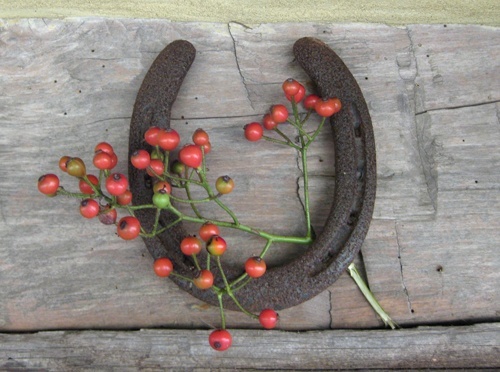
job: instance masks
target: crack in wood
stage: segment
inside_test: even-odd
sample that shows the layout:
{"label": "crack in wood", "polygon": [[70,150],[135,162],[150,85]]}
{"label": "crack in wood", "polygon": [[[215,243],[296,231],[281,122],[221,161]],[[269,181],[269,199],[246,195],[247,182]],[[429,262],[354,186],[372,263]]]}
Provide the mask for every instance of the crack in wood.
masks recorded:
{"label": "crack in wood", "polygon": [[409,292],[407,288],[406,283],[404,278],[404,274],[402,258],[402,250],[399,237],[398,224],[396,220],[395,223],[395,227],[396,241],[398,249],[398,259],[400,267],[400,273],[403,290],[406,296],[408,307],[410,313],[413,313],[414,311],[410,297]]}
{"label": "crack in wood", "polygon": [[453,110],[466,108],[477,107],[487,105],[500,103],[500,100],[494,100],[492,101],[488,101],[469,104],[463,105],[444,107],[433,108],[424,110],[425,111],[420,111],[415,113],[415,116],[417,116],[432,112],[436,112],[448,110]]}
{"label": "crack in wood", "polygon": [[[247,98],[250,105],[253,110],[255,110],[255,108],[250,96],[250,92],[247,86],[245,77],[244,76],[241,70],[241,68],[239,62],[237,50],[236,40],[234,36],[231,31],[231,22],[229,22],[228,25],[228,32],[232,40],[233,44],[233,48],[236,66],[241,79],[241,81],[245,89]],[[246,28],[248,28],[248,27],[239,23],[236,23]]]}

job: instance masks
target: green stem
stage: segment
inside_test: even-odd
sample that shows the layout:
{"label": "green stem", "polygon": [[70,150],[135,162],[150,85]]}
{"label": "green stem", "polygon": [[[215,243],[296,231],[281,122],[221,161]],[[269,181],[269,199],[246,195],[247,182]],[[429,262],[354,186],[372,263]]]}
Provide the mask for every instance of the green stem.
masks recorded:
{"label": "green stem", "polygon": [[219,301],[219,306],[221,321],[221,328],[224,329],[226,328],[226,322],[225,315],[222,298],[224,293],[220,292],[218,294],[217,292],[218,303]]}
{"label": "green stem", "polygon": [[398,328],[398,326],[390,317],[384,310],[374,296],[360,275],[354,263],[351,263],[348,267],[348,271],[350,275],[354,280],[360,290],[371,306],[374,310],[379,316],[382,320],[387,327],[388,325],[392,329]]}
{"label": "green stem", "polygon": [[[238,226],[239,222],[236,216],[217,196],[212,190],[207,180],[205,172],[201,171],[198,172],[198,173],[201,180],[203,186],[210,198],[211,198],[230,216],[234,223],[234,225]],[[201,218],[200,216],[197,217]]]}
{"label": "green stem", "polygon": [[[292,141],[288,140],[286,142],[267,136],[263,135],[262,138],[267,141],[278,144],[283,145],[289,146],[297,150],[298,151],[300,151],[300,147],[296,146]],[[276,131],[276,128],[275,129]]]}
{"label": "green stem", "polygon": [[310,204],[308,184],[307,156],[307,147],[304,147],[301,153],[301,158],[303,170],[303,183],[304,191],[303,189],[304,201],[304,212],[306,221],[307,231],[306,237],[311,237],[311,225],[310,208]]}
{"label": "green stem", "polygon": [[196,254],[193,254],[192,257],[194,263],[196,268],[197,268],[200,272],[201,268],[198,261]]}
{"label": "green stem", "polygon": [[[189,200],[191,201],[193,200],[191,194],[189,184],[189,182],[186,182],[184,187],[186,191],[186,194]],[[203,218],[197,207],[193,204],[195,203],[190,203],[192,209],[196,216],[201,219]]]}
{"label": "green stem", "polygon": [[225,286],[225,290],[228,295],[233,301],[238,308],[244,313],[250,317],[254,318],[258,318],[258,316],[250,312],[243,307],[239,302],[234,295],[228,282],[224,272],[222,266],[220,259],[220,256],[216,256],[216,261],[223,280]]}
{"label": "green stem", "polygon": [[210,222],[219,226],[224,227],[236,229],[259,236],[265,239],[270,240],[274,242],[281,242],[301,244],[310,244],[312,241],[311,237],[307,237],[287,236],[277,235],[258,230],[251,227],[243,224],[238,224],[224,221],[214,220],[210,220],[202,219],[195,217],[185,215],[174,207],[170,206],[169,210],[176,215],[186,221],[191,222],[203,224],[206,222]]}

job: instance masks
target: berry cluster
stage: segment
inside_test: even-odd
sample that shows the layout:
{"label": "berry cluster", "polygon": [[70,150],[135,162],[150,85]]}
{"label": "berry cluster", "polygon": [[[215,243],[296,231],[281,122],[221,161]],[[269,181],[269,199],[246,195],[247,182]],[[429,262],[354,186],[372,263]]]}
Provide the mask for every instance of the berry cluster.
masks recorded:
{"label": "berry cluster", "polygon": [[[276,235],[241,224],[234,213],[222,202],[221,197],[231,192],[235,186],[234,180],[226,175],[217,178],[213,189],[207,179],[206,170],[206,156],[212,149],[208,132],[198,128],[192,135],[192,142],[180,147],[181,139],[177,131],[152,126],[144,134],[144,148],[136,151],[130,156],[130,162],[135,168],[148,174],[153,180],[153,195],[150,204],[131,206],[132,196],[126,175],[111,172],[119,161],[112,146],[105,142],[100,143],[94,148],[93,165],[100,171],[98,176],[88,174],[85,164],[80,158],[64,156],[59,160],[59,169],[78,179],[80,192],[69,192],[62,187],[58,177],[53,174],[45,174],[38,179],[38,190],[47,196],[64,195],[80,198],[80,214],[86,218],[97,218],[104,224],[115,225],[118,236],[126,240],[142,237],[152,237],[183,221],[196,222],[200,224],[197,234],[184,237],[180,243],[179,250],[191,258],[197,270],[191,278],[176,273],[173,262],[166,256],[154,260],[153,271],[160,277],[174,276],[190,282],[200,290],[212,290],[219,300],[221,319],[221,327],[210,334],[209,343],[215,350],[222,351],[230,347],[232,340],[230,333],[226,330],[223,297],[228,296],[242,312],[259,321],[264,329],[273,329],[278,323],[278,313],[272,309],[264,309],[258,314],[253,314],[242,307],[236,296],[236,292],[250,281],[264,276],[267,268],[264,258],[273,243],[290,242],[309,245],[313,239],[309,207],[307,164],[307,150],[319,133],[327,118],[341,110],[341,102],[336,98],[322,99],[315,95],[306,96],[304,86],[293,79],[288,79],[283,84],[282,88],[292,107],[291,113],[285,105],[274,105],[269,113],[264,116],[262,123],[252,122],[244,127],[245,137],[250,141],[266,140],[294,148],[301,154],[304,186],[304,209],[307,231],[304,237]],[[266,243],[260,254],[246,259],[239,277],[229,282],[221,264],[221,258],[228,249],[228,244],[221,234],[220,227],[239,229],[244,232],[257,235],[265,239]],[[228,214],[229,221],[215,220],[204,217],[197,207],[200,202],[214,202]],[[133,212],[147,207],[156,211],[156,219],[151,231],[145,231]],[[278,127],[286,122],[297,129],[298,141],[292,141]],[[160,226],[159,219],[165,209],[178,218],[168,226]],[[321,123],[315,128],[308,129],[305,125],[310,115],[315,112],[322,118]],[[191,187],[199,187],[207,193],[206,199],[193,199]],[[211,268],[211,260],[215,261],[223,286],[214,285],[214,272]],[[193,215],[182,212],[175,207],[175,203],[188,203],[193,211]],[[172,188],[184,190],[186,198],[172,195]],[[207,251],[206,262],[199,262],[198,256],[204,247]],[[307,114],[300,114],[297,105],[300,101],[307,110]],[[276,132],[279,138],[264,135],[264,129]],[[123,210],[127,213],[117,222],[117,209]],[[178,158],[172,161],[174,150]]]}
{"label": "berry cluster", "polygon": [[[250,123],[245,126],[245,135],[246,139],[253,142],[265,138],[264,133],[264,129],[277,131],[283,137],[283,132],[278,130],[278,125],[284,123],[288,123],[294,126],[302,126],[309,117],[310,113],[314,111],[320,116],[324,118],[329,117],[333,115],[341,110],[341,101],[337,98],[322,98],[313,94],[305,96],[305,87],[294,79],[289,78],[281,85],[286,97],[292,104],[292,108],[295,114],[293,118],[290,117],[287,107],[281,104],[273,105],[268,113],[262,118],[262,123],[254,122]],[[304,109],[310,110],[308,114],[302,121],[298,118],[296,104],[303,101]]]}

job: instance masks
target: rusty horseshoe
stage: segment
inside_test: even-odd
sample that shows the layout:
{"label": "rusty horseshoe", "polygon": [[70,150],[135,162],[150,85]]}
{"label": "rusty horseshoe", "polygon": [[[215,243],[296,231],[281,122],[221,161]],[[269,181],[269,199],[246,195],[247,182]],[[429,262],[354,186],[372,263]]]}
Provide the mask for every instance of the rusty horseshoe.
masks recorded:
{"label": "rusty horseshoe", "polygon": [[[322,232],[301,256],[290,262],[268,270],[262,278],[252,281],[240,290],[237,295],[241,305],[250,310],[259,310],[269,307],[279,310],[297,305],[317,295],[333,283],[346,269],[358,253],[367,233],[373,212],[376,188],[376,164],[374,135],[371,120],[364,97],[355,79],[345,64],[330,47],[318,39],[306,37],[296,41],[293,47],[295,58],[316,86],[318,94],[323,97],[338,97],[343,105],[341,111],[331,118],[335,156],[335,188],[332,208]],[[168,45],[158,56],[147,73],[140,88],[134,107],[130,128],[129,143],[129,155],[145,146],[143,139],[144,132],[151,126],[170,128],[171,109],[183,81],[195,58],[196,50],[189,41],[177,40]],[[192,276],[194,265],[190,258],[183,255],[178,247],[182,239],[188,235],[180,222],[154,238],[143,238],[147,248],[154,259],[167,256],[171,259],[178,274]],[[129,177],[134,205],[150,204],[153,193],[150,180],[145,171],[136,169],[129,164]],[[173,281],[181,288],[203,301],[218,306],[217,296],[211,291],[202,291],[186,282],[173,277]],[[137,210],[136,215],[145,229],[150,231],[155,221],[155,210]],[[224,270],[229,279],[238,277],[243,269],[224,266]],[[165,226],[174,221],[174,215],[162,211],[160,225]],[[228,300],[223,303],[227,309],[237,309],[232,301]]]}

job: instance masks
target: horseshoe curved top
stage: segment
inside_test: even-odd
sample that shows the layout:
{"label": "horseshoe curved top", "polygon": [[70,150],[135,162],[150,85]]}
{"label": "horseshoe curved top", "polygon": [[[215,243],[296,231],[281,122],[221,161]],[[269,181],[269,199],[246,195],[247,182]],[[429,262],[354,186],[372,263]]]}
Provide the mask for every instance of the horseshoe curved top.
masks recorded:
{"label": "horseshoe curved top", "polygon": [[[313,38],[302,38],[295,42],[293,49],[295,58],[317,87],[319,95],[323,97],[338,97],[342,103],[342,110],[331,118],[335,151],[335,187],[333,204],[323,231],[301,256],[284,265],[269,269],[263,277],[251,282],[237,292],[238,299],[245,308],[256,311],[269,307],[279,310],[299,304],[322,292],[335,281],[353,260],[361,247],[368,230],[374,207],[376,184],[376,166],[374,134],[367,106],[358,84],[344,63],[325,43]],[[144,132],[153,125],[169,129],[171,109],[183,80],[195,58],[196,50],[188,41],[178,40],[168,45],[158,56],[147,73],[137,96],[131,121],[129,143],[129,155],[146,146],[143,140]],[[194,265],[190,258],[183,255],[178,247],[182,239],[188,235],[180,223],[154,238],[144,238],[145,243],[153,258],[168,256],[173,262],[176,271],[185,276],[192,276]],[[143,171],[137,170],[129,164],[129,177],[134,204],[150,204],[153,193],[149,176]],[[170,277],[178,286],[205,302],[218,306],[217,296],[211,291],[202,291],[184,281]],[[145,230],[150,230],[154,224],[155,212],[151,210],[140,210],[135,213]],[[243,269],[224,266],[224,270],[229,279],[238,277]],[[162,212],[160,223],[164,226],[175,219],[169,212]],[[229,299],[224,304],[227,309],[237,309]]]}

